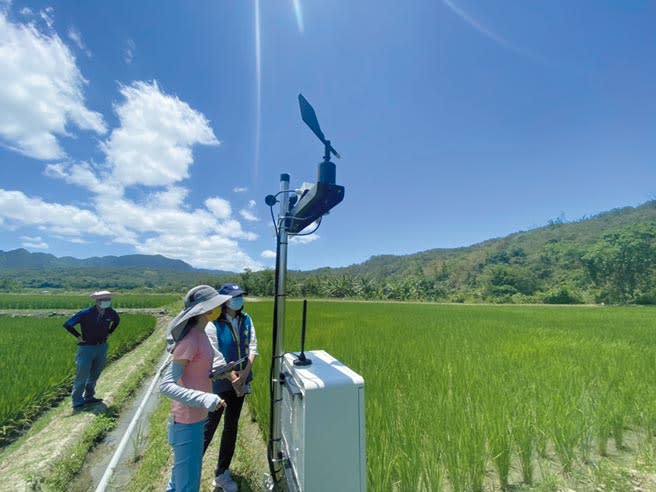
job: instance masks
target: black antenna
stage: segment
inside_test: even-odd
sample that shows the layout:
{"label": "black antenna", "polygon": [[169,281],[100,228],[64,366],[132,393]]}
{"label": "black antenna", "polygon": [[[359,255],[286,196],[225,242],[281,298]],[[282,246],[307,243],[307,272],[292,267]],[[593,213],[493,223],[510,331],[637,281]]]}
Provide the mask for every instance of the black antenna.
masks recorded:
{"label": "black antenna", "polygon": [[332,146],[329,140],[326,139],[320,127],[315,111],[311,105],[301,93],[298,97],[302,119],[306,124],[315,134],[324,145],[325,149],[324,160],[329,162],[331,153],[338,158],[342,158],[339,154]]}
{"label": "black antenna", "polygon": [[302,324],[301,331],[301,352],[298,358],[294,362],[294,366],[302,366],[311,365],[312,361],[305,356],[304,351],[305,342],[306,324],[307,303],[307,299],[304,299],[303,304]]}

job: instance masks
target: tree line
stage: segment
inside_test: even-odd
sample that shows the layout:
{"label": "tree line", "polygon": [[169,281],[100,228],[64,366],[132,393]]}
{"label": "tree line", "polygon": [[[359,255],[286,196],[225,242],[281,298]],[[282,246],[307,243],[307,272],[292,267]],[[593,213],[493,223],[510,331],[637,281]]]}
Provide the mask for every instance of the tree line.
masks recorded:
{"label": "tree line", "polygon": [[[570,234],[565,224],[551,223],[541,234],[539,242],[531,233],[514,235],[462,250],[413,255],[406,257],[378,257],[368,263],[346,268],[326,268],[310,272],[290,271],[287,276],[287,295],[291,297],[344,298],[348,299],[453,302],[532,303],[574,304],[581,303],[630,304],[656,304],[656,220],[626,225],[612,230],[591,241],[583,241]],[[253,296],[273,296],[275,283],[275,272],[270,269],[255,272],[248,270],[238,274],[220,275],[201,272],[184,272],[134,268],[88,269],[3,269],[0,279],[0,291],[15,292],[26,290],[75,291],[103,288],[159,293],[184,292],[191,285],[203,283],[217,286],[225,282],[239,282]]]}
{"label": "tree line", "polygon": [[[656,304],[656,221],[631,225],[604,235],[598,240],[588,245],[562,239],[551,239],[538,250],[528,252],[512,242],[498,244],[492,249],[482,249],[450,258],[416,263],[396,274],[380,275],[381,264],[378,269],[363,273],[351,273],[346,269],[324,269],[314,272],[288,272],[286,289],[289,297],[316,297],[379,300],[459,302],[528,303],[570,304],[589,303],[626,304]],[[241,283],[253,296],[272,296],[274,291],[275,273],[271,270],[253,272],[248,270],[230,279]]]}

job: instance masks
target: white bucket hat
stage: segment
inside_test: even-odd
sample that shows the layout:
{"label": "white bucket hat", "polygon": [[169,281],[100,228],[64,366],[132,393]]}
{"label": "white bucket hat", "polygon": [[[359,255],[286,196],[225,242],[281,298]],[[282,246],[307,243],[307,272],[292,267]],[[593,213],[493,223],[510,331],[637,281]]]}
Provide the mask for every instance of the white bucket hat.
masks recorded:
{"label": "white bucket hat", "polygon": [[113,297],[113,293],[107,290],[102,290],[94,292],[89,296],[95,300],[99,300],[110,299]]}
{"label": "white bucket hat", "polygon": [[187,321],[191,318],[208,312],[219,306],[231,298],[229,295],[220,295],[213,287],[206,285],[199,285],[188,291],[184,299],[184,304],[185,308],[169,323],[167,333],[167,340],[169,344],[179,341],[185,333],[183,333]]}

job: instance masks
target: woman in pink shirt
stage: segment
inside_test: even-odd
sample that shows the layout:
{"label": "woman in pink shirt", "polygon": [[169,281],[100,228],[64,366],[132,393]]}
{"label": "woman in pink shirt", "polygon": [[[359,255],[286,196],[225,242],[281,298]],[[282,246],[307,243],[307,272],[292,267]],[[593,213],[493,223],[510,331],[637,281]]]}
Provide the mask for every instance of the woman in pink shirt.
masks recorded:
{"label": "woman in pink shirt", "polygon": [[171,478],[167,487],[167,492],[198,492],[200,485],[203,448],[204,425],[207,419],[208,411],[214,411],[221,406],[226,407],[225,402],[217,395],[212,393],[210,375],[212,368],[213,350],[205,333],[207,323],[216,319],[220,313],[220,306],[231,297],[220,294],[211,286],[201,285],[191,289],[184,298],[184,309],[169,323],[167,340],[172,348],[172,362],[160,386],[160,392],[173,399],[168,432],[168,439],[174,453],[174,461]]}

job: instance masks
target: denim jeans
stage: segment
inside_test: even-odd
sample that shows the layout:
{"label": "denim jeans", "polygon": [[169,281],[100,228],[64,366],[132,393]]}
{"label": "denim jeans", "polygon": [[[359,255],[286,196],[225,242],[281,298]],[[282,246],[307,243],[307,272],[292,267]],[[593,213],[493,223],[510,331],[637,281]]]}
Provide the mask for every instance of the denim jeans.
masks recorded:
{"label": "denim jeans", "polygon": [[108,349],[108,344],[104,343],[97,345],[79,345],[76,357],[76,376],[73,387],[72,395],[73,405],[77,405],[81,404],[95,396],[95,389],[96,383],[104,367]]}
{"label": "denim jeans", "polygon": [[168,428],[168,439],[174,453],[174,460],[171,477],[166,490],[168,492],[198,492],[200,488],[203,450],[203,436],[206,419],[195,423],[189,424],[170,422]]}

